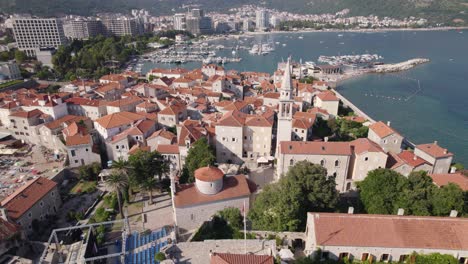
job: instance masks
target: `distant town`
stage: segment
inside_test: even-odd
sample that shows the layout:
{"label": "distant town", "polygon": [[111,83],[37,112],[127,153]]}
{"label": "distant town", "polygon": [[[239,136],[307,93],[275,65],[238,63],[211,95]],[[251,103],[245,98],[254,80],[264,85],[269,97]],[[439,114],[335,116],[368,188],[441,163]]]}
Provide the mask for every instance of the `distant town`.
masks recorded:
{"label": "distant town", "polygon": [[[412,17],[402,20],[375,17],[349,17],[347,9],[335,14],[301,15],[244,5],[227,14],[206,13],[198,7],[172,16],[154,17],[144,10],[132,10],[131,15],[103,14],[93,17],[41,18],[15,14],[0,17],[0,263],[233,263],[457,263],[468,264],[468,172],[451,151],[436,141],[416,144],[392,126],[391,120],[374,120],[336,90],[338,81],[360,74],[402,71],[430,61],[421,57],[395,64],[383,64],[378,54],[322,56],[317,63],[297,61],[291,57],[277,63],[275,72],[239,71],[227,69],[224,65],[241,59],[219,57],[214,50],[248,48],[253,55],[264,55],[274,51],[272,46],[260,43],[253,47],[216,47],[210,41],[228,34],[290,30],[413,28],[425,27],[427,20]],[[144,73],[141,61],[177,63],[171,68],[156,67]],[[195,70],[181,67],[188,61],[202,62]]]}

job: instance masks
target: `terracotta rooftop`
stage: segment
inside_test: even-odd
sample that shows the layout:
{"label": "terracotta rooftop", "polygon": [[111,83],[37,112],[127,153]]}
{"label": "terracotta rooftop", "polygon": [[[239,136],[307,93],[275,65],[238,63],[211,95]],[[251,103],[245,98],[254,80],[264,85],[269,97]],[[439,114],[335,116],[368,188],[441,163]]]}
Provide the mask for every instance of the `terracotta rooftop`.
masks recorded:
{"label": "terracotta rooftop", "polygon": [[468,250],[468,219],[464,218],[438,217],[401,216],[383,215],[362,215],[327,213],[309,213],[308,217],[312,217],[316,236],[316,244],[322,246],[377,247],[392,248],[431,249],[444,250]]}
{"label": "terracotta rooftop", "polygon": [[118,82],[128,79],[124,76],[119,74],[108,74],[110,75],[105,75],[100,78],[100,80],[102,80],[114,82]]}
{"label": "terracotta rooftop", "polygon": [[[9,217],[14,220],[18,219],[40,200],[52,190],[58,183],[43,177],[39,177],[35,179],[28,182],[2,201],[1,201],[0,205],[6,208],[8,216]],[[58,193],[55,195],[59,195]]]}
{"label": "terracotta rooftop", "polygon": [[173,145],[159,144],[156,149],[156,151],[162,154],[179,154],[179,149],[178,145]]}
{"label": "terracotta rooftop", "polygon": [[112,128],[130,124],[138,120],[141,120],[146,118],[142,115],[136,113],[126,112],[117,112],[100,118],[95,121],[103,127],[106,128]]}
{"label": "terracotta rooftop", "polygon": [[392,134],[396,134],[399,135],[399,133],[397,132],[392,128],[386,124],[380,121],[379,122],[369,125],[369,129],[374,131],[380,138],[384,138]]}
{"label": "terracotta rooftop", "polygon": [[367,152],[378,152],[385,153],[381,147],[373,142],[366,138],[360,138],[350,142],[351,146],[355,147],[354,148],[354,152],[358,154],[364,153]]}
{"label": "terracotta rooftop", "polygon": [[7,221],[2,218],[0,218],[0,241],[4,241],[12,237],[19,232],[20,228],[19,226],[14,223]]}
{"label": "terracotta rooftop", "polygon": [[74,97],[67,99],[66,102],[72,104],[78,105],[89,106],[97,107],[100,105],[100,101],[98,100],[87,99],[79,97]]}
{"label": "terracotta rooftop", "polygon": [[44,113],[37,109],[33,109],[35,110],[27,111],[20,111],[13,113],[10,114],[10,116],[25,118],[39,117],[40,116]]}
{"label": "terracotta rooftop", "polygon": [[429,164],[428,162],[421,158],[417,156],[412,152],[407,150],[405,150],[398,154],[398,157],[405,163],[413,167],[417,167],[422,165],[425,164]]}
{"label": "terracotta rooftop", "polygon": [[82,116],[67,115],[45,124],[46,127],[52,130],[54,129],[61,128],[63,124],[70,124],[74,122],[79,122],[79,121],[88,119],[88,117]]}
{"label": "terracotta rooftop", "polygon": [[364,117],[358,116],[346,116],[342,118],[346,119],[344,120],[352,121],[360,123],[363,123],[367,121]]}
{"label": "terracotta rooftop", "polygon": [[339,98],[333,93],[329,91],[325,91],[327,92],[322,92],[318,94],[317,93],[317,97],[321,99],[323,101],[339,101]]}
{"label": "terracotta rooftop", "polygon": [[292,141],[284,141],[280,143],[280,154],[294,154],[301,155],[299,154],[320,155],[342,155],[349,156],[352,154],[350,144],[349,142],[314,142]]}
{"label": "terracotta rooftop", "polygon": [[210,264],[273,264],[274,260],[273,256],[264,255],[242,254],[219,253],[213,253],[211,256],[210,260]]}
{"label": "terracotta rooftop", "polygon": [[431,144],[426,144],[416,145],[415,148],[420,150],[426,153],[432,157],[437,158],[441,158],[453,156],[453,153],[448,152],[448,150],[439,146],[435,143],[429,143]]}
{"label": "terracotta rooftop", "polygon": [[198,169],[194,171],[194,174],[195,178],[201,181],[210,182],[216,181],[223,178],[224,177],[224,173],[219,168],[210,166],[208,167],[203,167]]}
{"label": "terracotta rooftop", "polygon": [[450,183],[453,183],[457,185],[464,191],[468,191],[468,176],[466,176],[461,173],[450,173],[452,174],[446,173],[448,174],[433,174],[429,175],[432,179],[434,183],[435,184],[440,187],[446,185]]}
{"label": "terracotta rooftop", "polygon": [[255,188],[249,180],[243,175],[236,175],[238,176],[224,177],[223,189],[219,193],[212,195],[207,195],[200,193],[193,183],[191,184],[180,185],[174,199],[175,205],[177,207],[183,207],[195,205],[200,204],[212,203],[234,198],[248,196],[255,191]]}
{"label": "terracotta rooftop", "polygon": [[159,129],[161,130],[156,131],[150,136],[146,139],[149,139],[157,137],[162,137],[167,139],[171,141],[171,142],[175,140],[176,136],[175,134],[171,132],[164,129]]}
{"label": "terracotta rooftop", "polygon": [[78,134],[76,135],[66,137],[66,146],[72,146],[81,145],[92,144],[92,139],[90,135],[89,134],[85,135]]}

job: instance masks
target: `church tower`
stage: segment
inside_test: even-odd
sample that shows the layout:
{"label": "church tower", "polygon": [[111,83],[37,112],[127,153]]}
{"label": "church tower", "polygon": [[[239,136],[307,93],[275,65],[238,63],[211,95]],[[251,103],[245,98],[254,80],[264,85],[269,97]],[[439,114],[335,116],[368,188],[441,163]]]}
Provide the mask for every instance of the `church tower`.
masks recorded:
{"label": "church tower", "polygon": [[278,158],[279,152],[279,146],[280,142],[285,141],[291,141],[292,135],[293,103],[294,105],[293,92],[293,88],[291,76],[291,72],[290,59],[288,59],[284,72],[280,89],[279,105],[278,114],[277,138],[276,147],[276,155]]}

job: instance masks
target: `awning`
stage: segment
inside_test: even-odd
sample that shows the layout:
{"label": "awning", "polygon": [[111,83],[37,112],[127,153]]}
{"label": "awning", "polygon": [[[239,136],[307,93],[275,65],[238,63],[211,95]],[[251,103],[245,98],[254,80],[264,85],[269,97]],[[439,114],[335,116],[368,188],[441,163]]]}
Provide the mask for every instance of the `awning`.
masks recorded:
{"label": "awning", "polygon": [[279,251],[279,255],[282,260],[294,260],[294,255],[290,249],[286,249],[284,248]]}
{"label": "awning", "polygon": [[269,156],[268,159],[270,161],[272,161],[276,159],[272,156]]}
{"label": "awning", "polygon": [[257,163],[268,163],[269,162],[267,158],[263,157],[261,157],[257,159]]}

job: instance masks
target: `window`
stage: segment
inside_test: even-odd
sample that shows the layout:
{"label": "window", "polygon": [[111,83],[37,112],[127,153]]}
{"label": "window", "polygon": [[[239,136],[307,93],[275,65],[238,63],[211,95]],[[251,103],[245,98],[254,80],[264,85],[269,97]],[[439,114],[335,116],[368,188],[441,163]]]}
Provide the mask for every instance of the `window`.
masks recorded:
{"label": "window", "polygon": [[41,200],[40,204],[40,207],[43,207],[43,202]]}
{"label": "window", "polygon": [[293,166],[294,164],[294,160],[292,158],[290,161],[290,166]]}
{"label": "window", "polygon": [[406,261],[409,257],[409,255],[400,255],[399,262],[406,262]]}
{"label": "window", "polygon": [[395,145],[397,142],[396,138],[394,141]]}
{"label": "window", "polygon": [[30,218],[32,218],[32,213],[30,211],[28,214],[29,219]]}
{"label": "window", "polygon": [[232,142],[235,142],[236,141],[235,138],[232,138]]}
{"label": "window", "polygon": [[120,146],[116,145],[116,149],[119,149],[119,147]]}
{"label": "window", "polygon": [[370,159],[367,157],[365,157],[364,160],[367,161]]}
{"label": "window", "polygon": [[125,149],[125,146],[123,145],[120,146],[122,147],[120,148]]}
{"label": "window", "polygon": [[382,254],[380,260],[381,261],[383,261],[388,262],[390,259],[390,255],[388,254]]}
{"label": "window", "polygon": [[335,163],[335,167],[338,167],[339,165],[339,160],[336,160]]}
{"label": "window", "polygon": [[337,175],[337,173],[335,171],[333,174],[333,177],[336,177]]}
{"label": "window", "polygon": [[365,261],[369,259],[369,253],[363,253],[361,257],[361,261]]}
{"label": "window", "polygon": [[76,156],[76,154],[75,150],[71,150],[71,155],[72,157]]}
{"label": "window", "polygon": [[320,163],[321,166],[324,166],[325,164],[325,160],[321,160]]}
{"label": "window", "polygon": [[75,160],[75,164],[76,164],[80,161],[77,160]]}
{"label": "window", "polygon": [[459,262],[460,264],[464,264],[468,263],[467,260],[468,258],[466,257],[460,257]]}
{"label": "window", "polygon": [[383,139],[383,143],[386,144],[387,142],[386,138],[384,141]]}
{"label": "window", "polygon": [[351,188],[351,182],[348,182],[346,187],[346,191],[349,191]]}
{"label": "window", "polygon": [[88,152],[88,148],[86,148],[85,151]]}
{"label": "window", "polygon": [[351,253],[343,252],[339,254],[339,259],[342,260],[346,258],[348,258],[349,260],[350,254]]}

